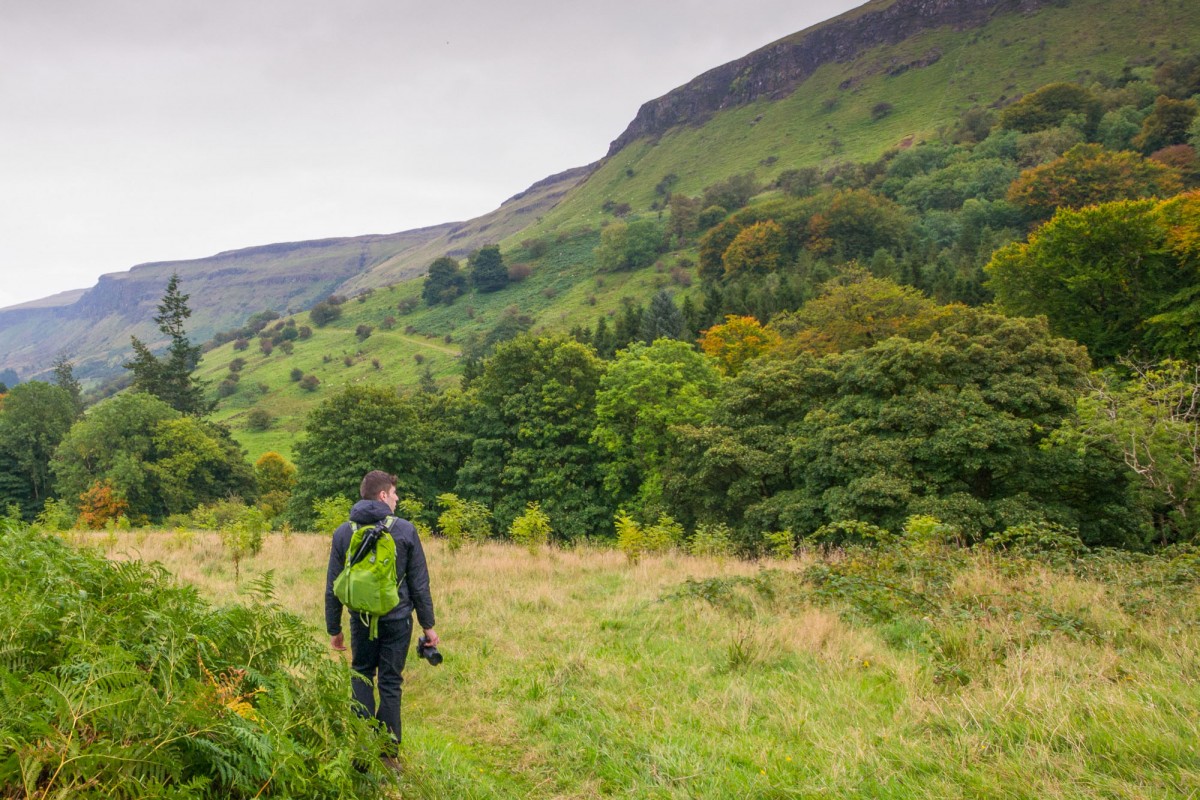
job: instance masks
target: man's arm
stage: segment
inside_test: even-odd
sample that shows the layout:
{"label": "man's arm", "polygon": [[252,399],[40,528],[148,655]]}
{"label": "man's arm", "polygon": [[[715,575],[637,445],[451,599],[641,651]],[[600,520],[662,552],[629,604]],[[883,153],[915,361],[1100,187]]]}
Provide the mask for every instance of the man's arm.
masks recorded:
{"label": "man's arm", "polygon": [[345,561],[345,552],[348,542],[338,535],[343,531],[340,526],[334,533],[332,540],[327,575],[325,598],[325,615],[327,632],[331,638],[331,648],[339,650],[345,649],[342,627],[343,605],[334,592],[334,583],[343,570]]}
{"label": "man's arm", "polygon": [[408,548],[408,558],[405,567],[405,575],[411,600],[419,623],[432,643],[437,644],[437,634],[433,631],[435,622],[434,609],[430,589],[427,563],[420,540],[414,529],[411,534],[412,546]]}

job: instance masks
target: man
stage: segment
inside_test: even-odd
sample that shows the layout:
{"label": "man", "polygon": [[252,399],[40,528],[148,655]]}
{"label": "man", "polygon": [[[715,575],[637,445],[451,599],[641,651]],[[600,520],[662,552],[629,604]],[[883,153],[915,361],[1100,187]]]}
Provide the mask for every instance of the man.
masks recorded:
{"label": "man", "polygon": [[[378,638],[369,640],[369,629],[353,611],[350,615],[352,667],[356,674],[352,681],[352,693],[360,715],[381,720],[398,746],[401,739],[400,715],[402,675],[412,634],[412,614],[414,609],[429,644],[436,645],[440,642],[434,628],[434,614],[425,555],[414,526],[407,520],[395,518],[388,531],[395,541],[399,603],[378,620]],[[395,476],[376,470],[365,474],[360,487],[361,501],[352,506],[350,521],[361,527],[371,526],[393,514],[398,501]],[[333,650],[345,651],[342,628],[343,605],[334,592],[334,582],[345,567],[352,529],[350,522],[340,525],[333,535],[327,578],[325,606],[327,628]],[[379,693],[378,708],[373,694],[376,685]]]}

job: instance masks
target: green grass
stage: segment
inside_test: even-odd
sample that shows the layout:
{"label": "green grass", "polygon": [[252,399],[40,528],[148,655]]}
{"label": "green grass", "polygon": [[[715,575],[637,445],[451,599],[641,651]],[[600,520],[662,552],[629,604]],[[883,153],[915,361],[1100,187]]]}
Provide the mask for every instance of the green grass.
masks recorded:
{"label": "green grass", "polygon": [[[755,563],[664,554],[631,565],[613,550],[527,550],[504,544],[476,545],[451,553],[436,539],[427,543],[445,663],[436,669],[411,656],[405,680],[403,797],[546,798],[638,797],[1033,798],[1192,797],[1200,790],[1200,755],[1196,754],[1200,706],[1196,579],[1164,581],[1163,560],[1100,561],[1104,569],[1067,568],[955,549],[913,552],[913,563],[934,571],[909,573],[903,563],[872,573],[872,556],[852,553]],[[327,536],[271,536],[263,553],[242,566],[245,575],[272,569],[283,601],[307,619],[322,641],[321,603]],[[154,558],[216,599],[236,595],[232,572],[213,535],[125,534],[110,550]],[[878,578],[938,600],[937,608],[890,618],[884,605],[855,606]],[[808,577],[820,565],[842,571],[844,600],[820,593]],[[944,679],[947,659],[966,672],[966,683]]]}

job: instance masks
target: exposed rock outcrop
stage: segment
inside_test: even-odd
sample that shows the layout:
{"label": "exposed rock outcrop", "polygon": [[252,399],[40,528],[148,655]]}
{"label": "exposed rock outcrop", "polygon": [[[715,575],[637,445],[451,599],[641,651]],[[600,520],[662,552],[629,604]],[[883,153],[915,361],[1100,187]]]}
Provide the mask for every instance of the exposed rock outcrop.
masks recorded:
{"label": "exposed rock outcrop", "polygon": [[[1031,12],[1051,3],[1062,4],[1063,0],[876,0],[859,9],[780,40],[750,54],[709,71],[665,95],[642,105],[631,125],[610,145],[609,157],[636,140],[655,137],[676,126],[702,123],[717,111],[746,104],[761,98],[777,99],[790,93],[825,63],[847,61],[876,46],[898,43],[924,30],[945,26],[963,29],[980,26],[997,14]],[[895,66],[900,71],[936,61],[941,55],[935,51],[911,64]]]}

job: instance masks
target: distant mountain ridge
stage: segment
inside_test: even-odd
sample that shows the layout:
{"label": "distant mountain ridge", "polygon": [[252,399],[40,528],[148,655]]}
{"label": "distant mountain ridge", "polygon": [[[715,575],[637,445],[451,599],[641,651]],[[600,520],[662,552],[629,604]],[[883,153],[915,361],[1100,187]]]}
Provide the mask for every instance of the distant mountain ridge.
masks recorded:
{"label": "distant mountain ridge", "polygon": [[281,313],[304,310],[330,294],[345,294],[418,276],[434,258],[448,253],[459,258],[483,245],[497,241],[521,229],[586,176],[590,167],[581,167],[545,178],[504,202],[498,209],[470,221],[446,223],[398,233],[271,244],[221,252],[207,258],[140,264],[127,271],[102,275],[93,288],[74,290],[0,310],[0,368],[15,368],[24,380],[45,373],[58,353],[65,353],[76,361],[77,373],[84,378],[102,378],[119,372],[129,353],[129,336],[137,336],[155,347],[162,337],[151,321],[170,274],[179,272],[181,289],[190,296],[189,334],[194,341],[204,341],[217,331],[240,326],[251,314],[270,309]]}

